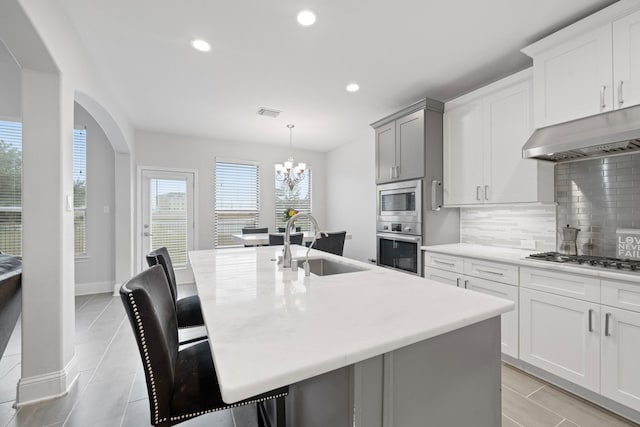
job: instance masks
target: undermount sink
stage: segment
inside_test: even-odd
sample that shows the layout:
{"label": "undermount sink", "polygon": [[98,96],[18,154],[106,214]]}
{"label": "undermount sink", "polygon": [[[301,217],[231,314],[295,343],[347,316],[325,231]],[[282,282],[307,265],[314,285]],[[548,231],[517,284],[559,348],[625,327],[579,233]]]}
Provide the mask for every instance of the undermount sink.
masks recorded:
{"label": "undermount sink", "polygon": [[[310,258],[309,260],[310,270],[312,274],[319,276],[324,276],[347,273],[366,271],[367,269],[323,258]],[[299,266],[302,267],[305,260],[306,259],[302,258],[298,260]]]}

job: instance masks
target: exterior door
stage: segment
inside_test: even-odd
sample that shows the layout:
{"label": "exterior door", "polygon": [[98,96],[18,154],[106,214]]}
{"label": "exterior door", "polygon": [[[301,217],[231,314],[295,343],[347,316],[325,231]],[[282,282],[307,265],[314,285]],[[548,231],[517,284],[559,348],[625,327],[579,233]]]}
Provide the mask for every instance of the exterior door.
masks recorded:
{"label": "exterior door", "polygon": [[176,275],[177,283],[192,282],[192,274],[188,265],[188,251],[194,249],[194,174],[190,172],[166,171],[144,169],[141,174],[142,188],[142,213],[141,230],[142,236],[141,253],[142,268],[146,268],[146,262],[145,255],[151,251],[164,246],[168,249]]}

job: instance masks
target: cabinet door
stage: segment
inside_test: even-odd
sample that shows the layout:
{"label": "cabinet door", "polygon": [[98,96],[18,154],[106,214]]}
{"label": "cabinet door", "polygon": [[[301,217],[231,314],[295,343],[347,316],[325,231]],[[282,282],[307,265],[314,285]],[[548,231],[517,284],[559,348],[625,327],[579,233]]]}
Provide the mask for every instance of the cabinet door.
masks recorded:
{"label": "cabinet door", "polygon": [[602,307],[603,316],[601,321],[602,341],[601,394],[636,410],[640,410],[640,362],[640,313],[603,306]]}
{"label": "cabinet door", "polygon": [[444,113],[444,140],[443,151],[444,169],[443,188],[445,205],[478,204],[483,203],[482,187],[483,183],[483,145],[482,122],[482,105],[480,101],[474,101],[457,107]]}
{"label": "cabinet door", "polygon": [[396,135],[395,128],[395,122],[392,122],[375,129],[376,159],[376,183],[393,181],[395,175],[396,159],[396,154],[395,139]]}
{"label": "cabinet door", "polygon": [[463,286],[463,275],[453,272],[431,268],[426,266],[424,269],[424,275],[425,279],[432,280],[444,284],[452,286]]}
{"label": "cabinet door", "polygon": [[502,90],[486,98],[484,102],[485,125],[485,139],[488,143],[485,153],[485,168],[484,195],[486,203],[507,203],[530,202],[538,201],[538,188],[537,184],[538,162],[522,158],[522,148],[533,131],[532,99],[531,95],[532,81],[526,81]]}
{"label": "cabinet door", "polygon": [[534,62],[534,81],[535,123],[537,128],[613,110],[612,65],[612,26],[607,25],[570,40],[535,57]]}
{"label": "cabinet door", "polygon": [[520,359],[595,392],[600,392],[600,306],[596,304],[520,287]]}
{"label": "cabinet door", "polygon": [[615,44],[613,48],[614,68],[614,94],[615,108],[623,108],[635,105],[640,104],[640,10],[614,22],[613,27],[613,39]]}
{"label": "cabinet door", "polygon": [[501,349],[503,353],[518,359],[518,344],[519,327],[518,304],[518,287],[473,277],[465,276],[466,285],[468,289],[478,292],[510,300],[515,303],[515,309],[501,315]]}
{"label": "cabinet door", "polygon": [[420,178],[424,177],[424,146],[425,142],[424,135],[424,111],[420,110],[395,121],[396,138],[396,158],[399,159],[397,178],[402,180],[407,179]]}

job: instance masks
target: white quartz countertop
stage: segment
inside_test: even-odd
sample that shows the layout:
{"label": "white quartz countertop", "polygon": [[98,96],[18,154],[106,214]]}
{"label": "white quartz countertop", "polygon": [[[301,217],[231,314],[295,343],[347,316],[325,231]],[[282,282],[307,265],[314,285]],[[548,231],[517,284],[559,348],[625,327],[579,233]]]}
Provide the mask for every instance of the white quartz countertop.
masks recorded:
{"label": "white quartz countertop", "polygon": [[640,284],[640,273],[626,272],[621,272],[588,266],[527,259],[526,256],[540,251],[509,248],[505,248],[471,244],[459,243],[454,244],[450,244],[427,246],[422,246],[421,250],[437,253],[514,264],[524,267],[541,268],[562,272],[600,277],[604,279],[624,280]]}
{"label": "white quartz countertop", "polygon": [[[320,277],[316,276],[306,277],[301,269],[296,272],[282,269],[275,261],[283,247],[263,247],[194,251],[189,254],[202,307],[223,399],[230,403],[352,364],[496,316],[513,309],[513,303],[507,300],[440,284],[436,282],[326,253],[312,250],[311,258],[326,258],[362,267],[364,271]],[[292,250],[294,258],[305,256],[306,248],[293,245]]]}

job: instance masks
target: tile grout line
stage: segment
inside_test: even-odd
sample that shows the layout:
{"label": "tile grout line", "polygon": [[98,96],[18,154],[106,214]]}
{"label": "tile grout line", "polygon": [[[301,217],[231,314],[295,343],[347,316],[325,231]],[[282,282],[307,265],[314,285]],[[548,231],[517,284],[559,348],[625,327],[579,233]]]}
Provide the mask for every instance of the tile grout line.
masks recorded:
{"label": "tile grout line", "polygon": [[524,399],[545,410],[548,412],[553,414],[563,419],[563,422],[565,418],[566,419],[572,422],[574,422],[570,419],[569,419],[562,415],[542,405],[542,404],[520,394],[516,391],[511,388],[507,386],[503,385],[504,388],[506,388],[522,397]]}
{"label": "tile grout line", "polygon": [[[120,425],[122,427],[124,424],[128,407],[129,407],[130,403],[134,403],[130,400],[134,387],[135,387],[135,382],[140,366],[138,366],[131,382],[128,395]],[[140,399],[135,401],[133,402],[136,402],[144,399]]]}
{"label": "tile grout line", "polygon": [[557,424],[553,427],[558,427],[566,420],[568,419],[564,418],[563,417],[563,420],[562,420]]}
{"label": "tile grout line", "polygon": [[537,392],[541,390],[545,387],[546,387],[546,384],[543,385],[537,389],[525,396],[528,400],[530,397],[531,396]]}
{"label": "tile grout line", "polygon": [[105,306],[103,309],[88,326],[86,330],[89,331],[97,321],[105,312],[113,302],[113,297]]}
{"label": "tile grout line", "polygon": [[[108,345],[92,373],[87,383],[86,387],[88,387],[95,376],[98,369],[104,360],[107,354],[113,343],[116,339],[118,332],[122,327],[126,319],[124,318],[120,321],[120,325],[116,328],[114,333]],[[69,411],[69,412],[62,424],[63,427],[67,425],[68,420],[70,419],[71,415],[78,405],[81,400],[80,396],[74,403]],[[101,316],[97,316],[96,321],[99,317]],[[110,302],[107,306],[112,303]],[[101,314],[105,311],[103,310]],[[124,419],[124,412],[123,417]]]}
{"label": "tile grout line", "polygon": [[508,419],[512,422],[516,424],[521,427],[523,427],[525,426],[521,424],[512,418],[507,415],[503,413],[502,414],[503,416]]}

